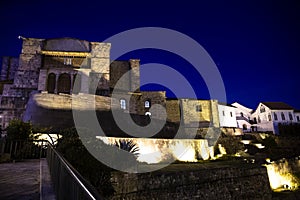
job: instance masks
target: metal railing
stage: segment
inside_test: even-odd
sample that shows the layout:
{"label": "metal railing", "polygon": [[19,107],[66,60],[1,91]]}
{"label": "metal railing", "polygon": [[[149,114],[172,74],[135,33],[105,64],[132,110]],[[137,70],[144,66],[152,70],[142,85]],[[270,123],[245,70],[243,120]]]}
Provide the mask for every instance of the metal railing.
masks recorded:
{"label": "metal railing", "polygon": [[47,141],[43,140],[10,140],[5,138],[1,138],[0,141],[0,155],[2,155],[7,154],[11,160],[36,159],[46,157],[46,151]]}
{"label": "metal railing", "polygon": [[61,156],[59,152],[55,150],[51,144],[48,144],[47,153],[47,159],[52,181],[54,188],[55,193],[58,200],[65,199],[79,200],[80,199],[86,200],[90,199],[92,200],[105,199],[100,196],[93,186],[90,185],[65,159]]}

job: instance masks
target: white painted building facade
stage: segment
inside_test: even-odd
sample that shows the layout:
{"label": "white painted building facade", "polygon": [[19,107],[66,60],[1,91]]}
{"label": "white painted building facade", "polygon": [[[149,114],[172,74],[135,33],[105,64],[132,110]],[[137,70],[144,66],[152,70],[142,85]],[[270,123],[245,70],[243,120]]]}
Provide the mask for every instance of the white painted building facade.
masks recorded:
{"label": "white painted building facade", "polygon": [[257,131],[268,132],[272,132],[275,134],[279,134],[278,124],[286,124],[297,123],[297,116],[299,115],[295,115],[293,107],[289,106],[289,105],[282,102],[261,102],[256,109],[252,114],[253,121],[258,123],[257,124]]}
{"label": "white painted building facade", "polygon": [[219,119],[220,123],[220,127],[232,127],[237,128],[236,116],[236,112],[235,110],[236,108],[230,105],[226,105],[222,104],[219,103],[218,105]]}
{"label": "white painted building facade", "polygon": [[239,129],[237,124],[236,115],[236,108],[231,105],[228,105],[220,103],[219,102],[218,107],[219,120],[221,131],[227,135],[241,135],[242,133],[242,129]]}
{"label": "white painted building facade", "polygon": [[253,110],[242,105],[236,102],[234,103],[230,104],[236,108],[235,110],[236,112],[236,117],[237,127],[243,130],[243,132],[251,132],[251,126],[252,126],[250,122]]}

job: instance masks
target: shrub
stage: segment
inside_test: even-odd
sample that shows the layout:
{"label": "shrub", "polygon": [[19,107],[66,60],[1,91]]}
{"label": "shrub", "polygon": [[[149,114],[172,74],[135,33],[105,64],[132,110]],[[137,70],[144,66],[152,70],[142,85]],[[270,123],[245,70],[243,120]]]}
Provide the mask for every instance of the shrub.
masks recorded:
{"label": "shrub", "polygon": [[216,145],[221,144],[225,149],[227,154],[232,155],[233,155],[242,150],[244,150],[244,145],[240,142],[240,138],[236,136],[227,136],[223,134],[222,134],[218,140],[216,144]]}

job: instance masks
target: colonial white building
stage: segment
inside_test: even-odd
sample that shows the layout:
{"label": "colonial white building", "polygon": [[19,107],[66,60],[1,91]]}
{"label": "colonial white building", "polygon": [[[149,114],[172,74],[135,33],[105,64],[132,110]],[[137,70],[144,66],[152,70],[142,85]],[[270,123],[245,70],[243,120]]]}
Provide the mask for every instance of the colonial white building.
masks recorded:
{"label": "colonial white building", "polygon": [[252,125],[251,122],[251,118],[253,110],[253,109],[248,108],[236,102],[234,103],[230,104],[236,108],[235,110],[236,112],[236,117],[237,127],[243,130],[243,132],[249,132],[253,131],[251,129]]}
{"label": "colonial white building", "polygon": [[234,135],[239,135],[242,133],[240,128],[239,130],[238,127],[236,117],[236,108],[233,106],[229,104],[218,103],[218,110],[220,125],[221,130],[227,134]]}
{"label": "colonial white building", "polygon": [[254,122],[257,122],[257,131],[262,131],[264,132],[269,131],[274,133],[275,134],[279,134],[278,124],[287,124],[296,123],[300,121],[298,120],[300,113],[296,112],[296,114],[295,115],[294,108],[287,104],[283,102],[260,102],[255,111],[252,113],[252,117]]}

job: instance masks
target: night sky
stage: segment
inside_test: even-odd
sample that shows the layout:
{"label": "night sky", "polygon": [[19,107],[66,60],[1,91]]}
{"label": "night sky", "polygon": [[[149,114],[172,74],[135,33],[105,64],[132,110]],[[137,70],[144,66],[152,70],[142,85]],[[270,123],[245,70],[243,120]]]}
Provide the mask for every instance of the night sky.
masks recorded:
{"label": "night sky", "polygon": [[[180,32],[192,38],[205,48],[218,67],[224,82],[228,103],[238,102],[253,109],[262,101],[283,101],[300,110],[300,66],[299,62],[300,44],[300,1],[199,1],[176,1],[163,2],[159,1],[98,1],[94,2],[88,1],[59,1],[55,0],[47,1],[42,0],[34,1],[30,0],[24,1],[5,0],[0,3],[1,34],[0,41],[0,56],[19,56],[21,48],[21,40],[17,39],[18,35],[33,38],[47,38],[70,37],[92,41],[102,41],[115,34],[130,29],[142,27],[159,27],[172,29]],[[196,91],[197,97],[201,99],[210,99],[208,90],[201,76],[197,74],[191,64],[179,56],[166,51],[154,49],[144,49],[127,53],[118,59],[125,60],[132,58],[141,59],[141,64],[152,63],[160,63],[170,66],[185,76]],[[162,87],[145,85],[143,89],[162,89]],[[172,93],[168,91],[167,96],[172,97]],[[142,82],[145,74],[141,73]],[[175,86],[181,84],[174,81]]]}

